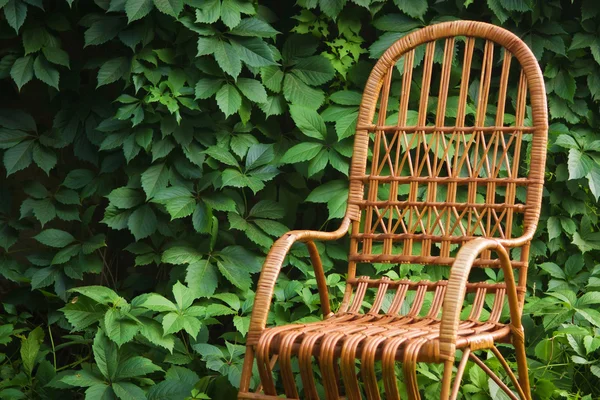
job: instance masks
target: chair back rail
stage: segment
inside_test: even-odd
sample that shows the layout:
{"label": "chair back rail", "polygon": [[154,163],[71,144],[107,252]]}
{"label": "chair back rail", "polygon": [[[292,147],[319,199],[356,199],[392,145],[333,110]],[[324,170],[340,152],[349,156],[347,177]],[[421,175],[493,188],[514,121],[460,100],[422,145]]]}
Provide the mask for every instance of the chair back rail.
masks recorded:
{"label": "chair back rail", "polygon": [[[382,55],[372,71],[365,88],[359,114],[350,174],[350,185],[347,214],[352,221],[350,253],[349,286],[357,288],[356,268],[359,263],[402,263],[452,265],[460,244],[480,236],[496,239],[507,247],[520,247],[520,257],[512,261],[513,267],[520,270],[518,284],[521,295],[524,289],[530,240],[537,226],[540,212],[547,141],[547,106],[542,74],[531,50],[514,34],[493,25],[469,21],[455,21],[429,26],[407,35],[396,42]],[[486,250],[476,262],[477,266],[498,268],[501,263]],[[380,285],[382,280],[374,279],[371,285]],[[482,72],[473,73],[475,65]]]}

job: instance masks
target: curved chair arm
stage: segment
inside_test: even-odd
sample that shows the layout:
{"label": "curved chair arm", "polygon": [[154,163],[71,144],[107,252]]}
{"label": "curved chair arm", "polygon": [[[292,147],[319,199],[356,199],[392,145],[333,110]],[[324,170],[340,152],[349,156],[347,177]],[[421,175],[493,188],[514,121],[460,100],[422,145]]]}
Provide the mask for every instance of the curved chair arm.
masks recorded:
{"label": "curved chair arm", "polygon": [[451,272],[444,300],[440,332],[440,356],[446,360],[454,360],[458,326],[466,292],[466,286],[469,274],[474,262],[481,252],[485,250],[492,250],[498,254],[504,274],[511,318],[510,327],[514,334],[522,334],[521,317],[513,271],[509,256],[504,246],[497,240],[486,238],[478,238],[468,242],[461,247],[451,268]]}
{"label": "curved chair arm", "polygon": [[313,241],[318,240],[322,241],[339,239],[348,231],[350,224],[350,219],[346,217],[343,220],[340,227],[335,231],[331,232],[311,231],[291,231],[284,235],[275,242],[268,254],[263,265],[256,292],[249,330],[248,337],[249,342],[258,337],[261,331],[265,329],[268,312],[271,304],[275,284],[284,260],[291,246],[297,241],[305,242],[308,248],[312,264],[315,270],[322,306],[326,317],[329,312],[329,306],[324,274],[317,249]]}

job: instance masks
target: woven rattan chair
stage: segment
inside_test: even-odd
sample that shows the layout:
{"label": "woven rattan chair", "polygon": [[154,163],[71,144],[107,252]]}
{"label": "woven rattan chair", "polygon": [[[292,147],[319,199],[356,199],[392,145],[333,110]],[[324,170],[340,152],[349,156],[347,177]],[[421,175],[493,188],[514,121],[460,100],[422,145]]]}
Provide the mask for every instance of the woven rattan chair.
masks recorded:
{"label": "woven rattan chair", "polygon": [[[444,364],[440,398],[456,398],[464,370],[469,359],[482,368],[511,399],[531,399],[521,316],[524,300],[530,243],[538,222],[542,195],[547,139],[547,111],[544,82],[534,55],[518,37],[501,28],[480,22],[454,21],[430,26],[402,37],[383,54],[368,78],[361,103],[350,174],[348,207],[340,228],[334,232],[292,231],[278,240],[268,254],[258,284],[247,341],[247,348],[239,395],[239,399],[319,398],[319,392],[329,399],[400,399],[397,366],[401,366],[409,399],[420,399],[416,372],[417,362]],[[276,280],[288,251],[296,241],[307,245],[315,272],[324,316],[323,321],[266,328],[267,318]],[[337,312],[331,313],[325,276],[315,241],[339,239],[350,230],[349,265],[345,295]],[[386,263],[419,265],[440,272],[444,267],[448,280],[430,281],[363,276]],[[474,352],[487,349],[497,357],[513,384],[501,381]],[[495,344],[513,344],[516,357],[518,379]],[[502,269],[497,282],[489,282],[479,267]],[[261,379],[258,389],[250,391],[254,359]],[[471,73],[474,65],[481,73]],[[508,312],[501,312],[507,302]]]}

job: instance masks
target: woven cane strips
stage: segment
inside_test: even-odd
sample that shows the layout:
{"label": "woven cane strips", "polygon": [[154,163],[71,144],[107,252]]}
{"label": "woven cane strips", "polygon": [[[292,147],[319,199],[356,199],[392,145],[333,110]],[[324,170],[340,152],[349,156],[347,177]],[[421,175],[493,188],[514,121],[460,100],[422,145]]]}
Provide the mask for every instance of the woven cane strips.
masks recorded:
{"label": "woven cane strips", "polygon": [[[524,300],[530,243],[539,219],[547,141],[547,107],[542,73],[530,49],[512,33],[493,25],[470,21],[454,21],[425,27],[398,40],[380,58],[366,83],[359,115],[349,179],[348,207],[339,229],[333,232],[293,231],[278,240],[268,254],[259,280],[248,338],[239,399],[303,398],[400,399],[398,380],[403,380],[409,399],[420,399],[417,381],[417,362],[445,364],[440,399],[456,399],[467,361],[477,363],[512,399],[530,399],[521,315]],[[268,328],[266,324],[276,280],[289,249],[296,242],[306,243],[316,275],[324,320],[317,322]],[[346,293],[338,310],[330,310],[325,276],[315,241],[339,239],[350,232]],[[394,280],[386,276],[363,276],[364,266],[375,263],[395,268],[401,264],[419,264],[424,268],[447,268],[446,280],[416,282],[405,278]],[[489,349],[506,371],[512,390],[483,363],[475,352]],[[469,282],[473,269],[494,268],[503,270],[504,283]],[[514,346],[518,369],[515,375],[495,344],[510,343]],[[261,382],[254,392],[250,390],[254,362]],[[511,317],[502,320],[502,308],[507,306]],[[481,73],[472,73],[475,62]]]}

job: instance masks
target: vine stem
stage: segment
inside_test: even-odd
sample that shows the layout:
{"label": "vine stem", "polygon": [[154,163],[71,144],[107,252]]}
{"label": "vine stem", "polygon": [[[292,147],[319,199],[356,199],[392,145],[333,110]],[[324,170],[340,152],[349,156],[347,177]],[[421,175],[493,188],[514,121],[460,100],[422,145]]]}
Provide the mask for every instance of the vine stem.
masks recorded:
{"label": "vine stem", "polygon": [[56,372],[58,372],[78,365],[90,359],[90,355],[88,354],[87,356],[76,361],[72,363],[56,369]]}
{"label": "vine stem", "polygon": [[52,347],[53,360],[54,368],[55,374],[57,370],[57,362],[56,357],[55,346],[51,329],[50,325],[49,324],[48,329],[49,335]]}

